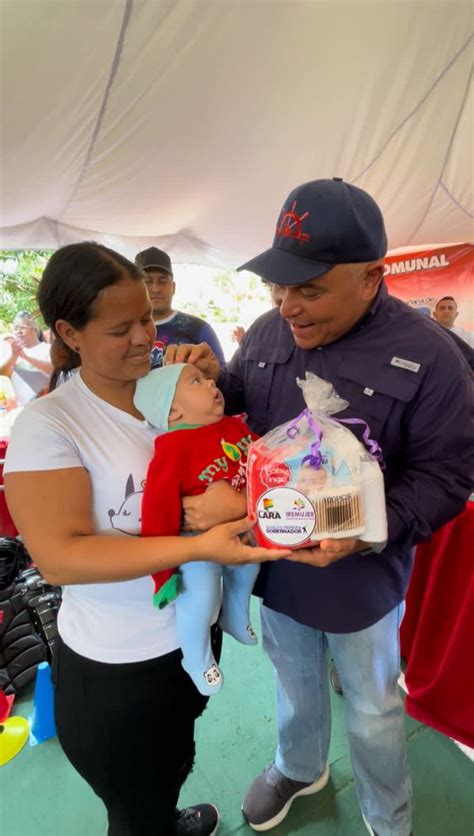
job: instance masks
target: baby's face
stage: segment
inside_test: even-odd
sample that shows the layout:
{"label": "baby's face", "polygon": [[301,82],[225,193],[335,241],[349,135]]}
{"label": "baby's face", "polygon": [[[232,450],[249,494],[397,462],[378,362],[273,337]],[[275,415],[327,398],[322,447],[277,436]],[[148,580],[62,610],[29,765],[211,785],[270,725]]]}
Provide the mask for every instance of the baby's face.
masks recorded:
{"label": "baby's face", "polygon": [[182,371],[178,381],[173,402],[170,413],[170,422],[205,425],[215,423],[224,415],[224,397],[212,379],[207,378],[197,367],[189,364]]}

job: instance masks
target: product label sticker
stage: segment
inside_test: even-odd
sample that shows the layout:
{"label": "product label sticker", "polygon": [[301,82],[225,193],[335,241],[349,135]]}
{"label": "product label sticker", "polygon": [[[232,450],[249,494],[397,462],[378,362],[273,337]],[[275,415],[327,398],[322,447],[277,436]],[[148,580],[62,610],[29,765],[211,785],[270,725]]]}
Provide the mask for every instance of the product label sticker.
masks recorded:
{"label": "product label sticker", "polygon": [[275,545],[288,546],[302,545],[311,537],[316,525],[316,512],[313,504],[304,494],[293,488],[277,487],[269,490],[260,496],[257,505],[257,514],[258,524],[266,539]]}
{"label": "product label sticker", "polygon": [[269,488],[278,487],[282,487],[286,485],[291,481],[292,475],[291,469],[285,462],[271,462],[271,463],[264,465],[261,470],[260,477],[264,485]]}

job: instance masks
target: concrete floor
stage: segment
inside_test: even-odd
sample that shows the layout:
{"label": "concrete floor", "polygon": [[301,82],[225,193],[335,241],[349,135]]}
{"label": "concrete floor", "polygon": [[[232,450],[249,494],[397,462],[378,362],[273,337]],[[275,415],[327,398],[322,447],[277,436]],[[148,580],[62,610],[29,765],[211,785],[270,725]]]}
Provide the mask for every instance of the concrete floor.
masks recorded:
{"label": "concrete floor", "polygon": [[[199,723],[197,737],[197,764],[181,795],[181,805],[212,800],[221,812],[220,836],[247,836],[252,832],[241,819],[240,804],[249,782],[273,758],[275,731],[272,670],[260,647],[246,649],[227,638],[224,648],[222,663],[226,681],[222,693],[214,698]],[[66,760],[56,738],[32,748],[28,744],[15,759],[0,769],[0,836],[105,836],[106,819],[102,805]],[[409,758],[414,786],[414,836],[471,836],[474,832],[474,765],[450,740],[407,717],[406,728]],[[344,730],[342,698],[333,695],[333,733],[330,753],[331,781],[319,795],[297,800],[285,823],[270,832],[276,836],[364,836],[366,831],[358,810]],[[27,717],[31,711],[32,691],[15,701],[14,713]]]}

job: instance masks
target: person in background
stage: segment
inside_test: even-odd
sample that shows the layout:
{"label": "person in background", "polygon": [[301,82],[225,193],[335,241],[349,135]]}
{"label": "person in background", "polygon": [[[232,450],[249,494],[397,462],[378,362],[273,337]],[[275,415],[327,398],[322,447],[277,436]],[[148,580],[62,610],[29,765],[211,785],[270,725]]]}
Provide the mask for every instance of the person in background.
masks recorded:
{"label": "person in background", "polygon": [[433,312],[433,317],[441,326],[455,334],[472,348],[474,348],[474,335],[472,331],[455,326],[454,324],[459,314],[456,300],[451,296],[445,296],[438,301]]}
{"label": "person in background", "polygon": [[[453,330],[445,327],[435,319],[431,320],[437,323],[457,346],[459,350],[464,357],[472,371],[474,371],[474,349]],[[429,307],[425,306],[414,306],[414,309],[425,316],[431,318],[431,311]],[[343,693],[340,691],[335,687],[336,693]],[[332,678],[333,685],[335,686],[335,682]]]}
{"label": "person in background", "polygon": [[[9,377],[5,375],[0,375],[0,441],[8,439],[10,435],[13,411],[16,406],[16,400],[14,391]],[[0,472],[1,475],[1,467]],[[1,527],[0,532],[1,535]]]}
{"label": "person in background", "polygon": [[0,375],[0,409],[10,411],[16,408],[17,404],[14,390],[10,378],[6,375]]}
{"label": "person in background", "polygon": [[138,253],[135,259],[136,266],[143,271],[145,283],[147,287],[152,305],[153,317],[156,329],[156,336],[152,351],[151,362],[151,368],[157,368],[163,365],[163,355],[167,345],[184,343],[195,344],[206,342],[210,347],[222,366],[225,364],[224,354],[215,331],[207,322],[196,316],[180,311],[173,310],[172,301],[175,291],[175,285],[170,257],[167,253],[155,247],[151,247]]}
{"label": "person in background", "polygon": [[46,579],[65,588],[58,619],[59,636],[54,659],[55,715],[59,741],[71,763],[104,803],[108,814],[108,836],[210,836],[217,831],[218,814],[211,803],[176,810],[179,793],[194,760],[194,725],[206,702],[182,668],[174,604],[161,611],[153,607],[150,574],[195,560],[208,560],[234,565],[279,558],[280,552],[246,547],[237,536],[250,528],[243,508],[229,514],[227,495],[235,492],[223,482],[214,485],[217,520],[235,519],[194,537],[139,537],[143,486],[156,434],[133,403],[137,381],[148,373],[155,332],[150,301],[141,270],[119,254],[92,241],[61,247],[49,260],[39,286],[38,301],[47,326],[53,330],[61,372],[77,371],[61,386],[24,409],[13,426],[5,467],[5,489],[10,512],[31,556]]}
{"label": "person in background", "polygon": [[13,324],[13,336],[4,338],[9,344],[9,355],[0,366],[0,374],[10,376],[18,407],[23,405],[34,398],[39,391],[47,387],[53,368],[50,357],[50,345],[40,339],[41,334],[38,324],[28,311],[20,311],[15,317]]}

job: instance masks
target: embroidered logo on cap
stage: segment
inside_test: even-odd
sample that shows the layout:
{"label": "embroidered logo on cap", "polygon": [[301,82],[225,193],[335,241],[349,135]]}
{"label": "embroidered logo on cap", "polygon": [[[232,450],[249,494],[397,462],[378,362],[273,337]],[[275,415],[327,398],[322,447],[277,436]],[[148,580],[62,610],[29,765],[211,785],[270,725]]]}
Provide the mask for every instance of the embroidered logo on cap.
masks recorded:
{"label": "embroidered logo on cap", "polygon": [[296,204],[295,200],[289,211],[283,211],[282,213],[280,222],[276,229],[276,234],[282,237],[297,239],[301,243],[306,243],[310,237],[309,233],[302,232],[302,221],[309,216],[309,212],[305,212],[303,215],[299,216],[295,213]]}
{"label": "embroidered logo on cap", "polygon": [[414,362],[401,358],[394,356],[390,362],[391,365],[408,370],[415,373],[419,371],[421,364]]}

